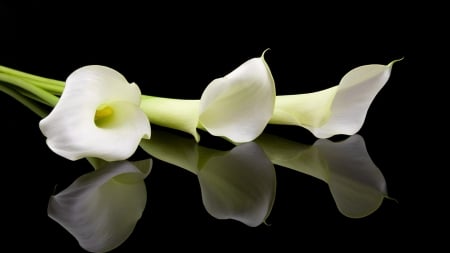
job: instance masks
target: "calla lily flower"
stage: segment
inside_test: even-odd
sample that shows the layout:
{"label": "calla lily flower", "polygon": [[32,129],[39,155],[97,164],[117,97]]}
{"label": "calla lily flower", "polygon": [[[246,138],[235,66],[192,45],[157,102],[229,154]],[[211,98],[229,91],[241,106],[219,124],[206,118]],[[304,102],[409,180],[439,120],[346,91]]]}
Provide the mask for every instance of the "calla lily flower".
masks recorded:
{"label": "calla lily flower", "polygon": [[71,74],[65,83],[60,81],[37,76],[0,66],[0,81],[11,84],[21,93],[39,102],[55,107],[51,113],[40,122],[40,126],[50,148],[61,156],[74,160],[84,157],[97,157],[110,161],[128,158],[135,150],[141,138],[150,138],[150,125],[145,119],[145,114],[152,123],[192,134],[197,142],[201,139],[196,129],[202,129],[213,135],[222,137],[236,144],[252,141],[260,135],[267,124],[297,125],[307,129],[319,138],[326,138],[339,134],[352,135],[359,131],[363,124],[369,107],[376,95],[388,81],[394,61],[386,65],[375,64],[360,66],[350,71],[343,77],[338,85],[321,91],[304,94],[276,96],[274,81],[269,68],[265,61],[263,52],[262,57],[250,59],[225,76],[214,80],[206,87],[199,100],[186,100],[141,95],[138,87],[133,83],[128,83],[122,75],[109,68],[95,65],[83,67]]}
{"label": "calla lily flower", "polygon": [[277,96],[274,113],[270,121],[271,124],[296,125],[306,128],[318,138],[327,138],[339,134],[352,135],[359,131],[363,124],[369,107],[375,97],[389,79],[392,67],[395,61],[386,65],[374,64],[361,66],[353,69],[346,74],[341,80],[339,85],[321,91],[305,94]]}
{"label": "calla lily flower", "polygon": [[210,215],[218,219],[233,219],[251,227],[256,227],[263,223],[270,213],[274,202],[276,189],[276,177],[274,167],[260,147],[252,141],[235,147],[229,151],[220,151],[200,146],[194,140],[165,132],[160,132],[155,130],[151,140],[141,140],[141,147],[148,153],[156,158],[187,170],[197,175],[201,190],[204,207]]}
{"label": "calla lily flower", "polygon": [[276,95],[274,81],[269,68],[265,62],[263,53],[262,57],[250,59],[225,76],[212,81],[203,92],[200,100],[188,100],[143,96],[141,107],[149,118],[151,123],[191,133],[198,142],[200,137],[196,129],[200,128],[215,136],[223,137],[235,143],[240,143],[252,141],[261,134],[272,116],[274,108]]}
{"label": "calla lily flower", "polygon": [[351,218],[360,218],[368,216],[380,207],[384,198],[387,197],[387,189],[385,179],[378,167],[372,161],[367,151],[363,138],[359,135],[354,135],[342,141],[336,143],[326,139],[319,139],[311,146],[292,141],[279,137],[267,134],[264,134],[255,140],[263,149],[273,163],[317,178],[327,183],[339,211],[344,215]]}
{"label": "calla lily flower", "polygon": [[57,104],[48,116],[41,120],[39,125],[42,132],[47,138],[47,143],[51,150],[67,159],[74,160],[86,157],[97,157],[109,161],[128,159],[136,150],[141,139],[151,137],[150,124],[144,112],[140,109],[141,93],[136,83],[130,83],[118,72],[110,68],[97,65],[90,65],[78,69],[67,78],[64,90]]}
{"label": "calla lily flower", "polygon": [[274,81],[269,68],[262,55],[260,58],[255,58],[248,61],[224,77],[212,81],[204,91],[201,97],[200,106],[200,115],[199,119],[202,126],[211,134],[217,136],[222,136],[234,142],[240,143],[252,141],[261,134],[272,116],[274,108],[276,95]]}
{"label": "calla lily flower", "polygon": [[137,162],[119,161],[109,163],[96,161],[100,168],[80,177],[64,190],[50,198],[48,206],[48,216],[58,223],[74,236],[82,248],[90,252],[107,252],[121,245],[132,233],[146,206],[147,194],[144,180],[150,172],[152,164],[150,159]]}

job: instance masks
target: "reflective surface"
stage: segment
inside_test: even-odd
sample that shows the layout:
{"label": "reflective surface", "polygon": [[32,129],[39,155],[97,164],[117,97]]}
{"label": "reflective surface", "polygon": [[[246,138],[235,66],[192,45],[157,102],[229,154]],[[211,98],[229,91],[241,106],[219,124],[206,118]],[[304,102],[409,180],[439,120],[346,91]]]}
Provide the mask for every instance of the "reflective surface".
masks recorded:
{"label": "reflective surface", "polygon": [[[340,141],[318,140],[312,145],[307,145],[264,133],[254,142],[242,144],[225,151],[209,148],[198,144],[189,136],[183,136],[156,128],[153,132],[152,138],[141,142],[141,148],[152,157],[164,162],[160,166],[174,165],[197,176],[198,186],[192,190],[197,193],[199,185],[203,207],[209,215],[225,223],[237,221],[249,227],[271,226],[271,212],[276,202],[277,180],[275,166],[287,168],[318,179],[327,184],[338,211],[347,218],[360,219],[368,216],[377,211],[387,196],[386,182],[381,172],[369,157],[361,135],[354,135]],[[77,240],[81,248],[93,252],[102,252],[116,249],[131,236],[146,207],[147,195],[145,180],[151,170],[152,164],[151,159],[134,162],[123,161],[107,163],[97,159],[88,159],[95,170],[82,175],[66,188],[50,198],[48,209],[48,216],[58,223]],[[320,198],[330,199],[327,195]]]}
{"label": "reflective surface", "polygon": [[[294,94],[314,91],[335,85],[341,76],[353,67],[373,63],[385,64],[402,56],[406,59],[394,66],[391,78],[375,99],[368,112],[366,121],[358,135],[348,137],[338,136],[325,140],[317,140],[307,131],[298,127],[269,126],[261,137],[252,143],[236,146],[201,131],[201,142],[197,145],[190,136],[152,126],[153,136],[129,161],[104,165],[84,159],[73,163],[58,156],[49,150],[38,127],[39,117],[8,96],[0,92],[2,147],[2,213],[9,222],[4,225],[5,236],[0,240],[5,247],[12,247],[18,251],[30,245],[36,250],[48,252],[81,252],[110,249],[114,252],[146,252],[163,248],[167,251],[181,247],[185,250],[206,251],[242,249],[256,251],[272,247],[278,251],[301,251],[312,246],[319,250],[330,245],[340,250],[359,251],[364,247],[376,250],[397,246],[423,244],[424,231],[433,231],[420,226],[428,223],[431,194],[425,194],[428,176],[411,163],[417,152],[415,139],[405,133],[404,129],[417,123],[412,115],[416,105],[405,85],[412,89],[418,85],[409,76],[417,60],[405,36],[370,32],[380,30],[380,23],[365,23],[371,28],[355,34],[354,25],[344,24],[331,27],[312,27],[309,19],[301,20],[297,12],[273,23],[267,18],[257,24],[240,15],[228,25],[218,26],[213,30],[196,21],[164,26],[148,13],[127,12],[120,8],[103,19],[96,16],[101,12],[84,10],[84,19],[63,16],[62,12],[45,15],[44,7],[33,6],[24,10],[10,5],[1,20],[8,38],[0,42],[4,50],[0,64],[40,75],[64,80],[73,69],[89,64],[103,64],[118,69],[130,80],[141,86],[142,93],[175,98],[199,98],[203,89],[210,81],[227,73],[248,58],[259,56],[268,46],[267,60],[275,80],[278,94]],[[79,21],[58,28],[53,24],[72,18]],[[131,162],[148,160],[145,166],[136,166]],[[132,13],[119,21],[117,13]],[[383,24],[395,31],[395,23]],[[34,17],[33,22],[21,18],[25,16]],[[204,18],[214,23],[215,15]],[[339,38],[332,36],[337,30]],[[379,20],[378,15],[369,20]]]}
{"label": "reflective surface", "polygon": [[[97,170],[86,160],[70,162],[56,156],[46,148],[38,131],[30,124],[26,125],[30,126],[31,138],[25,135],[7,138],[5,145],[12,147],[6,158],[16,166],[5,171],[5,178],[18,182],[18,187],[4,188],[5,193],[15,191],[6,198],[14,208],[8,209],[9,217],[16,217],[10,231],[25,231],[35,234],[27,239],[40,247],[51,251],[109,249],[118,246],[115,251],[138,249],[154,249],[161,246],[172,248],[161,241],[174,240],[194,248],[199,235],[209,243],[250,246],[265,241],[271,246],[287,240],[285,245],[295,245],[291,238],[304,237],[307,243],[324,237],[341,238],[343,229],[353,238],[368,240],[364,235],[377,236],[380,232],[386,240],[398,240],[396,233],[404,232],[405,199],[400,195],[405,184],[398,176],[402,170],[383,162],[383,149],[372,148],[377,155],[373,160],[367,151],[362,136],[356,135],[334,142],[327,140],[318,140],[311,144],[305,144],[275,135],[266,133],[254,142],[234,147],[219,140],[211,140],[210,146],[197,145],[191,137],[155,128],[151,141],[143,141],[141,148],[133,159],[152,159],[153,165],[148,176],[126,162],[102,166]],[[123,173],[130,175],[143,173],[141,177],[123,182],[118,175]],[[38,157],[24,159],[23,146]],[[23,121],[37,121],[33,114],[21,111],[28,119]],[[37,239],[36,234],[45,235],[46,240]],[[397,202],[386,197],[398,198]]]}

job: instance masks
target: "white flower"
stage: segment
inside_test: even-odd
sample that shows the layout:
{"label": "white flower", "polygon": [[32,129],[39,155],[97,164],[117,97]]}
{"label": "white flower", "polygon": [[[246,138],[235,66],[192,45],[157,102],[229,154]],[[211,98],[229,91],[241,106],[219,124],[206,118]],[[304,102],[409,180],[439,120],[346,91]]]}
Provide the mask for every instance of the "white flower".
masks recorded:
{"label": "white flower", "polygon": [[147,203],[147,192],[144,180],[150,172],[152,165],[151,159],[135,162],[119,161],[101,164],[99,169],[84,175],[75,180],[69,187],[50,198],[48,206],[48,215],[74,236],[82,248],[91,252],[107,252],[121,245],[132,233],[136,224],[141,217]]}
{"label": "white flower", "polygon": [[260,135],[268,123],[273,113],[276,93],[274,81],[269,68],[265,61],[263,56],[249,60],[224,77],[213,80],[204,91],[201,97],[200,104],[200,114],[199,119],[201,126],[205,128],[210,134],[224,137],[236,143],[250,142]]}
{"label": "white flower", "polygon": [[277,96],[275,108],[273,116],[269,123],[273,124],[298,125],[307,129],[313,133],[317,138],[327,138],[339,134],[352,135],[359,131],[363,124],[369,107],[376,95],[386,83],[390,76],[394,61],[387,65],[374,64],[361,66],[354,69],[349,72],[343,77],[338,85],[325,90],[306,94]]}
{"label": "white flower", "polygon": [[97,157],[108,161],[128,159],[137,148],[141,138],[150,138],[150,124],[144,112],[140,109],[141,93],[136,83],[130,83],[118,72],[108,67],[96,65],[91,65],[80,68],[72,73],[66,80],[66,85],[59,101],[49,115],[41,121],[39,125],[42,132],[47,138],[47,144],[54,152],[70,160],[75,160],[86,157]]}
{"label": "white flower", "polygon": [[261,134],[272,116],[275,103],[275,85],[270,70],[265,61],[264,54],[260,57],[250,59],[225,76],[214,80],[207,86],[203,92],[200,100],[190,100],[143,96],[141,107],[149,118],[151,123],[183,131],[191,134],[199,141],[198,127],[215,136],[221,136],[235,143],[241,143],[251,141]]}

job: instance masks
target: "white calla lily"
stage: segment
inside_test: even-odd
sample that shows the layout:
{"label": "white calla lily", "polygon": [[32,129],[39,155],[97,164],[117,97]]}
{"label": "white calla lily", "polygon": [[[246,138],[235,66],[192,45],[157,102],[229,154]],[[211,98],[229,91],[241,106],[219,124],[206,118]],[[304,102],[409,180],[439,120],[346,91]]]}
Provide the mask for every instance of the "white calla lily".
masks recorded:
{"label": "white calla lily", "polygon": [[363,124],[369,107],[376,95],[388,81],[394,61],[386,65],[374,64],[361,66],[351,70],[343,77],[338,85],[321,91],[304,94],[277,96],[274,113],[270,121],[270,124],[297,125],[306,128],[318,138],[327,138],[339,134],[352,135],[359,131]]}
{"label": "white calla lily", "polygon": [[358,67],[350,71],[343,77],[338,85],[321,91],[304,94],[276,96],[273,77],[262,53],[262,57],[250,59],[224,77],[215,79],[207,86],[199,100],[178,99],[141,95],[138,87],[133,83],[128,83],[122,75],[106,67],[93,65],[81,68],[70,75],[66,83],[56,80],[40,77],[16,70],[0,66],[0,80],[24,90],[27,96],[39,102],[56,108],[40,122],[40,126],[50,148],[62,156],[72,160],[90,156],[97,157],[110,161],[128,158],[135,150],[140,139],[150,137],[150,127],[146,117],[152,123],[192,134],[198,143],[200,137],[196,128],[204,130],[213,135],[222,137],[236,144],[252,141],[261,134],[267,124],[297,125],[306,128],[319,138],[326,138],[339,134],[352,135],[359,131],[363,124],[369,107],[376,95],[388,81],[394,61],[387,65],[373,64]]}
{"label": "white calla lily", "polygon": [[250,59],[224,77],[213,80],[203,92],[200,100],[189,100],[165,98],[148,96],[142,96],[141,109],[147,114],[151,123],[180,130],[192,134],[198,142],[199,136],[197,128],[203,129],[215,136],[221,136],[235,143],[241,143],[251,141],[261,134],[272,116],[275,104],[275,84],[269,68],[265,61],[264,54],[260,57]]}
{"label": "white calla lily", "polygon": [[82,248],[90,252],[107,252],[119,246],[131,235],[145,208],[147,201],[147,192],[144,180],[151,171],[152,159],[148,159],[136,162],[118,161],[109,163],[94,161],[99,168],[78,178],[67,188],[50,198],[48,206],[48,216],[67,230],[78,242]]}
{"label": "white calla lily", "polygon": [[39,125],[42,132],[47,138],[47,143],[51,150],[67,159],[74,160],[86,157],[97,157],[109,161],[128,159],[136,150],[141,139],[151,137],[150,124],[144,112],[140,109],[141,93],[136,83],[130,83],[118,72],[108,67],[96,65],[91,65],[77,69],[67,78],[64,90],[57,104],[48,116],[41,120]]}
{"label": "white calla lily", "polygon": [[272,116],[274,108],[276,94],[274,81],[269,68],[264,59],[264,55],[259,58],[254,58],[249,60],[233,71],[224,77],[213,80],[204,91],[201,97],[200,106],[200,124],[212,135],[225,137],[233,142],[240,143],[252,141],[261,134]]}

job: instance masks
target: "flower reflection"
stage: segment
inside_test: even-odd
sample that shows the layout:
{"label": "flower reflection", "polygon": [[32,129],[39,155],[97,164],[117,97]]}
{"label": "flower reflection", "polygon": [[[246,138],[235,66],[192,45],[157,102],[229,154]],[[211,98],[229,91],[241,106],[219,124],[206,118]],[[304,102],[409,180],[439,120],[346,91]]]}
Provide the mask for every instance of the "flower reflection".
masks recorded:
{"label": "flower reflection", "polygon": [[151,140],[141,140],[141,147],[147,152],[156,158],[183,168],[197,175],[200,185],[204,207],[210,215],[218,219],[233,219],[252,227],[261,225],[269,215],[275,199],[276,181],[275,170],[273,165],[259,146],[252,142],[246,143],[235,147],[229,151],[221,151],[200,146],[193,140],[165,132],[154,130]]}
{"label": "flower reflection", "polygon": [[328,184],[332,195],[339,211],[344,215],[351,218],[360,218],[368,216],[379,208],[384,198],[387,194],[386,182],[381,172],[371,159],[366,149],[363,138],[359,135],[354,135],[340,142],[335,142],[325,139],[319,139],[311,146],[306,145],[288,140],[280,137],[267,134],[264,134],[254,141],[261,146],[274,164],[295,170],[317,178],[322,180]]}
{"label": "flower reflection", "polygon": [[105,252],[116,248],[128,238],[142,214],[146,205],[147,195],[144,180],[150,172],[152,164],[151,159],[144,160],[136,162],[120,161],[108,163],[98,159],[91,159],[90,161],[96,170],[79,177],[69,187],[50,198],[48,209],[48,215],[74,236],[82,248],[91,252]]}
{"label": "flower reflection", "polygon": [[338,209],[344,216],[352,218],[360,218],[368,216],[379,208],[387,194],[386,182],[381,172],[371,159],[366,149],[363,138],[359,135],[353,135],[342,141],[336,143],[326,139],[319,139],[312,145],[307,145],[264,133],[253,142],[236,146],[230,151],[220,151],[200,146],[193,140],[165,132],[157,131],[150,140],[141,140],[141,147],[147,152],[156,158],[183,168],[197,175],[199,179],[204,206],[211,215],[219,219],[234,219],[250,226],[257,226],[262,223],[271,211],[275,195],[276,180],[273,164],[292,169],[317,178],[327,183]]}

